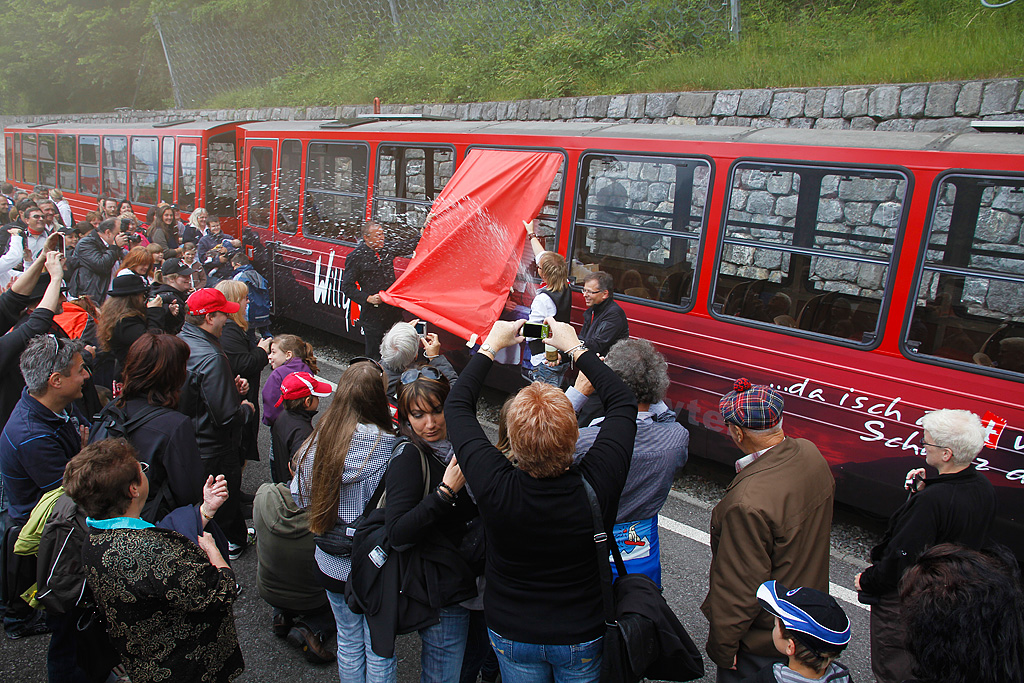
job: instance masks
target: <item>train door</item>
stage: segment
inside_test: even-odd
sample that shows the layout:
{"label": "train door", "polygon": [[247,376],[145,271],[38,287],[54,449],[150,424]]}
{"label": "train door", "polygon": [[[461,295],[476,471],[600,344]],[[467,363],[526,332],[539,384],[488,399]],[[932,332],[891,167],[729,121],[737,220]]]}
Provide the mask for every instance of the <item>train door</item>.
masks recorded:
{"label": "train door", "polygon": [[291,139],[280,142],[275,211],[273,216],[274,244],[272,272],[275,285],[275,299],[280,300],[282,306],[286,300],[294,300],[298,294],[292,268],[295,257],[312,257],[312,250],[294,244],[298,228],[301,205],[302,144],[300,140]]}
{"label": "train door", "polygon": [[177,191],[176,199],[177,206],[183,215],[182,219],[187,221],[187,217],[197,206],[197,197],[199,188],[200,168],[199,152],[201,144],[201,138],[197,136],[182,136],[176,138],[178,154],[175,162]]}
{"label": "train door", "polygon": [[270,283],[272,292],[271,301],[272,312],[276,312],[278,305],[276,299],[278,289],[275,275],[278,249],[280,245],[273,235],[275,196],[275,183],[274,174],[279,151],[279,141],[272,139],[246,141],[245,162],[243,170],[243,223],[256,235],[256,239],[271,248],[271,259],[263,274]]}

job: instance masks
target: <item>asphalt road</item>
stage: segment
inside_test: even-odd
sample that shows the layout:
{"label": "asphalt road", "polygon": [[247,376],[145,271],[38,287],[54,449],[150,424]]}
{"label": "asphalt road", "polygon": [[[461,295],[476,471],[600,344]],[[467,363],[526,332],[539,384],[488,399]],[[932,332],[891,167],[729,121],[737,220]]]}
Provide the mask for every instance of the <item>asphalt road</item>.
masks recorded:
{"label": "asphalt road", "polygon": [[[707,634],[707,623],[698,608],[707,592],[710,553],[708,534],[711,507],[717,499],[719,487],[702,477],[687,475],[677,480],[677,489],[672,492],[660,515],[660,530],[664,592],[670,604],[702,651]],[[260,599],[255,587],[256,553],[251,549],[232,565],[243,590],[234,607],[237,630],[246,665],[245,673],[237,680],[245,682],[267,682],[285,680],[295,683],[337,681],[335,664],[316,666],[308,663],[300,652],[271,634],[271,608]],[[867,610],[857,603],[851,588],[854,575],[864,567],[858,557],[872,534],[845,523],[833,529],[833,557],[831,565],[832,595],[838,599],[852,621],[853,639],[842,660],[851,670],[855,681],[871,681]],[[0,640],[0,681],[8,683],[40,683],[46,681],[45,652],[49,637],[39,636],[18,641]],[[416,634],[400,637],[397,646],[399,683],[412,683],[419,678],[419,640]],[[260,435],[261,461],[249,463],[243,475],[243,489],[254,493],[261,483],[270,480],[267,458],[269,450],[269,430],[262,429]],[[320,374],[334,382],[341,375],[343,358],[360,353],[356,345],[343,342],[339,348],[318,356],[321,360]],[[707,673],[701,681],[715,681],[714,666],[705,656]],[[326,400],[321,402],[321,415],[327,406]],[[836,543],[837,534],[843,538]]]}

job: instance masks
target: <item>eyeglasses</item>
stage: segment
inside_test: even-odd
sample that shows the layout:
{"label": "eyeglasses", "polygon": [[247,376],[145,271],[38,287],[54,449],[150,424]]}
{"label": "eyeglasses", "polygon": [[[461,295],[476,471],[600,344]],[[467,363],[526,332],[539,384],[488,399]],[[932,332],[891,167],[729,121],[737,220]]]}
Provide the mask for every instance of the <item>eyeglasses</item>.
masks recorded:
{"label": "eyeglasses", "polygon": [[596,295],[602,292],[607,291],[602,289],[596,290],[591,290],[584,287],[581,291],[585,294]]}
{"label": "eyeglasses", "polygon": [[141,469],[142,473],[147,475],[148,477],[148,472],[150,468],[149,464],[147,462],[143,461],[138,461]]}
{"label": "eyeglasses", "polygon": [[383,377],[385,373],[384,369],[380,362],[372,358],[363,356],[353,357],[350,361],[350,367],[351,367],[359,363],[368,362],[374,365],[380,372]]}
{"label": "eyeglasses", "polygon": [[57,371],[57,364],[60,354],[60,339],[52,334],[47,334],[46,336],[54,341],[55,348],[54,355],[47,377],[49,377]]}
{"label": "eyeglasses", "polygon": [[416,381],[421,377],[427,380],[436,381],[441,381],[445,379],[443,374],[437,368],[428,365],[417,368],[412,368],[402,373],[401,378],[401,383],[406,386]]}
{"label": "eyeglasses", "polygon": [[922,438],[920,442],[923,447],[933,447],[942,449],[946,449],[947,447],[936,444],[926,442],[923,438]]}

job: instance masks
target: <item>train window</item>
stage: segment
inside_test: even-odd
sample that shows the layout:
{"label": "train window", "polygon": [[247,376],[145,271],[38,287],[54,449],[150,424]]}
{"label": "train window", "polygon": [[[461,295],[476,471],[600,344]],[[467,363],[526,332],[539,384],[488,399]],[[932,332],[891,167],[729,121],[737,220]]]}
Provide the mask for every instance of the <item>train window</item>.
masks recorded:
{"label": "train window", "polygon": [[212,216],[233,217],[237,212],[238,182],[237,174],[235,133],[231,131],[212,137],[207,145],[206,190],[205,206]]}
{"label": "train window", "polygon": [[78,169],[79,179],[79,191],[83,194],[98,196],[100,191],[99,157],[99,136],[83,136],[79,137],[79,165]]}
{"label": "train window", "polygon": [[183,212],[191,212],[195,207],[195,201],[197,190],[197,146],[193,144],[182,144],[179,149],[178,172],[178,208]]}
{"label": "train window", "polygon": [[703,227],[711,169],[709,162],[701,159],[648,157],[602,153],[585,155],[582,160],[575,221],[571,273],[580,285],[590,272],[605,271],[613,277],[617,294],[684,307],[690,302],[695,284],[694,274]]}
{"label": "train window", "polygon": [[37,142],[35,134],[24,133],[22,136],[22,146],[21,150],[22,162],[22,178],[23,182],[34,185],[38,183],[37,164]]}
{"label": "train window", "polygon": [[903,219],[907,178],[896,171],[807,167],[759,162],[740,162],[733,166],[725,227],[714,291],[713,310],[719,314],[780,327],[793,328],[859,344],[869,345],[880,337],[880,313],[895,255],[894,244]]}
{"label": "train window", "polygon": [[278,203],[278,210],[276,227],[279,231],[290,234],[294,234],[297,228],[299,213],[299,203],[301,195],[301,162],[302,146],[299,140],[285,140],[281,146],[281,152],[277,199]]}
{"label": "train window", "polygon": [[76,139],[74,135],[57,135],[58,163],[58,187],[64,191],[77,192],[76,176],[77,156]]}
{"label": "train window", "polygon": [[249,165],[248,212],[248,223],[252,226],[265,228],[269,226],[269,219],[271,210],[273,185],[272,178],[274,165],[272,149],[267,147],[255,147],[250,150]]}
{"label": "train window", "polygon": [[39,162],[39,184],[45,185],[52,188],[57,186],[56,157],[56,137],[52,134],[41,134],[38,136],[39,146],[38,150]]}
{"label": "train window", "polygon": [[917,294],[906,334],[906,346],[912,354],[963,363],[976,368],[987,367],[1024,375],[1024,234],[1021,230],[1024,219],[1024,178],[983,176],[953,173],[939,179],[928,229],[927,250],[920,268]]}
{"label": "train window", "polygon": [[127,196],[128,187],[127,182],[128,159],[127,138],[123,136],[103,136],[103,192],[107,197],[122,198]]}
{"label": "train window", "polygon": [[13,136],[5,136],[5,167],[8,177],[12,179],[16,178],[14,160],[14,145]]}
{"label": "train window", "polygon": [[385,224],[391,224],[410,237],[422,230],[433,201],[451,178],[455,169],[455,151],[449,147],[416,147],[389,145],[382,145],[378,148],[377,161],[377,176],[375,184],[375,219]]}
{"label": "train window", "polygon": [[157,204],[158,150],[158,139],[154,137],[133,137],[131,141],[131,187],[130,200],[134,203],[153,205]]}
{"label": "train window", "polygon": [[160,201],[169,204],[174,204],[174,158],[175,138],[168,136],[162,139],[160,186]]}
{"label": "train window", "polygon": [[367,147],[360,145],[333,143],[310,143],[307,150],[306,175],[303,210],[303,233],[309,236],[355,243],[359,238],[361,225],[365,216],[367,177]]}

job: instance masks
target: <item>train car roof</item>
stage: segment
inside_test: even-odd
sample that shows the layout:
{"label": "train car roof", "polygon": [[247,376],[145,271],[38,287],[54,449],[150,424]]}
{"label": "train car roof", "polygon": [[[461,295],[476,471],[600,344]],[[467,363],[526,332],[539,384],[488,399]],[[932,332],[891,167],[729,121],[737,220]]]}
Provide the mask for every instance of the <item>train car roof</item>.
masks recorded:
{"label": "train car roof", "polygon": [[85,131],[96,130],[159,131],[163,130],[175,132],[186,131],[206,131],[213,130],[223,127],[233,127],[250,121],[245,120],[227,121],[205,121],[193,119],[178,119],[165,122],[133,123],[83,123],[55,121],[27,124],[17,124],[5,126],[5,131],[14,129],[28,132],[41,131],[59,131],[63,129],[78,131]]}
{"label": "train car roof", "polygon": [[491,122],[487,121],[379,120],[368,118],[364,124],[350,120],[336,124],[324,121],[278,121],[247,123],[240,126],[247,134],[301,132],[330,134],[338,130],[350,133],[400,133],[462,135],[476,134],[551,137],[580,137],[634,139],[664,139],[703,142],[741,142],[767,144],[858,148],[894,149],[1016,154],[1024,154],[1024,136],[1010,133],[945,132],[907,132],[821,129],[767,128],[657,124],[528,121]]}

